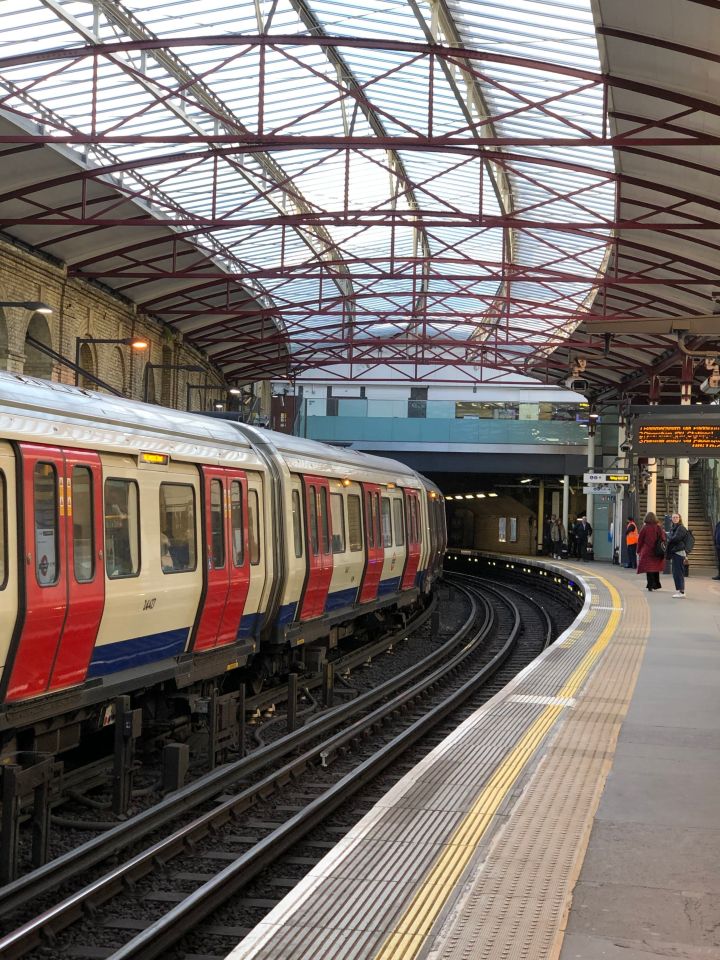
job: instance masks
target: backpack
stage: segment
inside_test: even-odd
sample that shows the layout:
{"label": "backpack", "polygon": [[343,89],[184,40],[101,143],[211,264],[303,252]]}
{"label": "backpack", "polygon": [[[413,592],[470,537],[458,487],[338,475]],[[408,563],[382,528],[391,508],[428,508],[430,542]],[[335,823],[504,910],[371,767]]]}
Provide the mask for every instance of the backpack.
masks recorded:
{"label": "backpack", "polygon": [[695,539],[694,535],[690,529],[688,529],[685,540],[685,544],[684,548],[688,556],[694,548],[695,544]]}

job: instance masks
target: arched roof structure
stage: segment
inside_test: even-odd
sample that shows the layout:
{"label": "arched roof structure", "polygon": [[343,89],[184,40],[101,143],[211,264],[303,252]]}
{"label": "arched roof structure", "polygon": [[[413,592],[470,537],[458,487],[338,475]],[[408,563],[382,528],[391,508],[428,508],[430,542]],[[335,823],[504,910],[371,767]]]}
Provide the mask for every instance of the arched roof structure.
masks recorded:
{"label": "arched roof structure", "polygon": [[[177,330],[211,357],[232,381],[294,375],[305,370],[368,380],[381,367],[409,380],[483,381],[529,374],[557,383],[578,353],[589,359],[588,373],[598,395],[637,390],[650,379],[673,375],[682,355],[671,320],[710,314],[719,255],[717,146],[720,133],[720,56],[712,49],[720,5],[706,0],[394,0],[22,0],[0,25],[0,230],[66,263],[69,272],[106,285]],[[686,342],[698,348],[715,328],[709,317]]]}

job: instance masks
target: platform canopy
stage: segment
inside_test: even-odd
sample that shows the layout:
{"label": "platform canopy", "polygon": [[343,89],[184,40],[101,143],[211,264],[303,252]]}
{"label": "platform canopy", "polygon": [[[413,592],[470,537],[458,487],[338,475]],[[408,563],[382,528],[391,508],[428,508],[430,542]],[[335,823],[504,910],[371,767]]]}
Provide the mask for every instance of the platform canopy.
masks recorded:
{"label": "platform canopy", "polygon": [[588,377],[598,395],[642,390],[652,378],[672,377],[680,355],[677,333],[633,332],[632,320],[710,314],[720,251],[717,222],[720,193],[713,155],[720,133],[716,3],[672,0],[355,0],[18,0],[4,9],[0,29],[0,230],[66,264],[69,274],[102,283],[177,330],[216,361],[230,382],[294,376],[303,371],[370,381],[381,367],[409,381],[486,382],[530,375],[555,384],[567,378],[574,356],[588,358]]}

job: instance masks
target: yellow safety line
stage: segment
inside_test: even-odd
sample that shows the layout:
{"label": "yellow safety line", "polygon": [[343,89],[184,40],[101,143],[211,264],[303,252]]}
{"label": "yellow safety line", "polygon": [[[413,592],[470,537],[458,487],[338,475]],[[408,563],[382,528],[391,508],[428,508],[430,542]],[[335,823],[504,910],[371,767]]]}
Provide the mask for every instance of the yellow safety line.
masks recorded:
{"label": "yellow safety line", "polygon": [[[412,960],[417,954],[473,855],[488,825],[543,739],[565,707],[553,705],[543,711],[494,772],[471,808],[446,844],[443,852],[392,932],[375,956],[375,960]],[[620,598],[615,588],[602,577],[598,577],[610,592],[614,609],[600,636],[556,696],[560,698],[572,698],[584,681],[593,665],[606,647],[615,631],[620,618]]]}

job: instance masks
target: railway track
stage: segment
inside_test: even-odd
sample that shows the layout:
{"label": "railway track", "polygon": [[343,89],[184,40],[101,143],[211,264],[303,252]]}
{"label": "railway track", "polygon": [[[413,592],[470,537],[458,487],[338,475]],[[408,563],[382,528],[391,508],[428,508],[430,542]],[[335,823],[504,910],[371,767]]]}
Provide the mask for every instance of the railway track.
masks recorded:
{"label": "railway track", "polygon": [[[457,635],[424,662],[380,689],[329,712],[295,733],[167,798],[153,809],[86,844],[65,857],[0,892],[0,915],[6,916],[73,883],[74,891],[30,918],[0,941],[0,956],[11,958],[25,955],[130,958],[164,957],[180,937],[193,933],[215,909],[275,863],[416,743],[444,724],[458,724],[457,710],[466,702],[471,710],[478,690],[485,685],[485,699],[508,679],[496,675],[510,657],[518,659],[513,674],[547,645],[554,627],[547,612],[514,587],[492,585],[469,577],[455,577],[456,586],[471,598],[471,614]],[[260,840],[242,833],[250,811],[266,808],[271,797],[290,784],[288,800],[274,802],[275,817],[284,803],[286,817],[262,831]],[[77,889],[78,878],[123,852],[125,860]],[[238,792],[224,795],[240,778],[257,778]],[[523,633],[527,651],[518,657],[516,652]],[[151,841],[143,849],[128,851],[146,837]],[[218,873],[217,865],[231,859]],[[99,911],[111,899],[111,908]]]}

